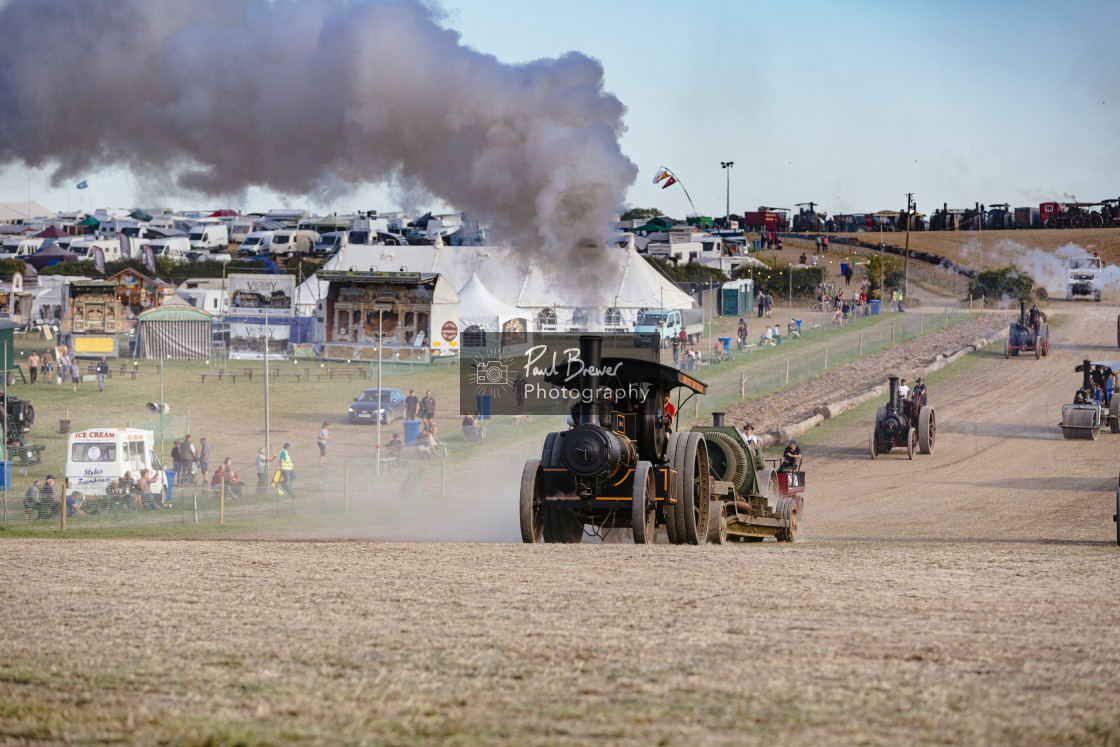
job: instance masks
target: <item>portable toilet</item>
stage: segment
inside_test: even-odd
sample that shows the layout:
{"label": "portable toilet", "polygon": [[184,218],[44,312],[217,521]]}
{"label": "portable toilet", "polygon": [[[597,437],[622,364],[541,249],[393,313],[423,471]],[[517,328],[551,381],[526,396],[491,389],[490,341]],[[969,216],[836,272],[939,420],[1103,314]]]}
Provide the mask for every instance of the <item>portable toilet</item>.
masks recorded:
{"label": "portable toilet", "polygon": [[749,279],[742,279],[723,284],[721,291],[722,295],[721,300],[721,314],[725,316],[743,316],[750,313],[753,306],[753,281]]}

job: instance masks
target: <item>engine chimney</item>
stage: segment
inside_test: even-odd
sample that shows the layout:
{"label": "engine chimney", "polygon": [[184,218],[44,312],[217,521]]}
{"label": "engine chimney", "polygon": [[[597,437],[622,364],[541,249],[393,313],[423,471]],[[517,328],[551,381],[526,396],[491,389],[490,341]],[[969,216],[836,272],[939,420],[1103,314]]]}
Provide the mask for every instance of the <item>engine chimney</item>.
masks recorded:
{"label": "engine chimney", "polygon": [[583,367],[580,379],[581,398],[580,411],[580,424],[587,424],[600,425],[600,409],[598,400],[602,365],[602,337],[594,335],[582,335],[580,339],[580,359]]}
{"label": "engine chimney", "polygon": [[725,412],[713,412],[712,416],[713,418],[713,427],[724,427]]}
{"label": "engine chimney", "polygon": [[1027,318],[1026,303],[1025,299],[1021,299],[1020,304],[1020,317],[1019,321],[1019,325],[1025,327],[1027,323]]}
{"label": "engine chimney", "polygon": [[1082,365],[1083,373],[1083,383],[1082,388],[1086,391],[1092,391],[1091,375],[1091,362],[1088,360],[1084,360]]}
{"label": "engine chimney", "polygon": [[898,389],[900,377],[896,375],[891,375],[887,378],[889,379],[889,394],[888,411],[893,413],[898,411],[899,407],[898,400]]}

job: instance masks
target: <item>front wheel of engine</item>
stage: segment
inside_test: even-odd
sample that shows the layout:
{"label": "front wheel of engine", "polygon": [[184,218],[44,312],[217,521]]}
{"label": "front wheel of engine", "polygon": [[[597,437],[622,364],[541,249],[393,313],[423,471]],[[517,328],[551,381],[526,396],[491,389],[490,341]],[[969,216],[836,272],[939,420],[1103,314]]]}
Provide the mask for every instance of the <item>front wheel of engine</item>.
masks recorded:
{"label": "front wheel of engine", "polygon": [[654,503],[655,488],[653,482],[653,477],[650,463],[645,461],[639,461],[634,471],[631,510],[631,519],[633,540],[635,544],[651,544],[655,542],[656,534],[656,507]]}
{"label": "front wheel of engine", "polygon": [[542,468],[539,460],[532,459],[526,461],[524,466],[520,492],[520,526],[523,542],[533,544],[541,542],[544,530],[544,477]]}

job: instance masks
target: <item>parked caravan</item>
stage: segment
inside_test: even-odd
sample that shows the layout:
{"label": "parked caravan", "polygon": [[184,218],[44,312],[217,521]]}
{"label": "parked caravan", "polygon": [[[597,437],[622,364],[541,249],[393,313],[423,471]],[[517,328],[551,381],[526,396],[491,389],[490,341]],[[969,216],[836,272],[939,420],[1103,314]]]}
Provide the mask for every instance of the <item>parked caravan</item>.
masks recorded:
{"label": "parked caravan", "polygon": [[45,239],[22,236],[8,238],[0,246],[0,259],[25,258],[39,251],[44,245]]}
{"label": "parked caravan", "polygon": [[[82,509],[92,513],[100,510],[158,508],[170,501],[170,488],[162,465],[154,450],[155,441],[153,431],[131,428],[95,428],[70,434],[64,476],[64,487],[66,496],[77,490],[87,499]],[[147,506],[143,506],[138,496],[134,501],[123,495],[118,502],[115,496],[108,495],[107,490],[111,482],[119,482],[128,472],[133,480],[138,480],[143,469],[148,469],[154,479],[151,490],[154,500]]]}
{"label": "parked caravan", "polygon": [[318,232],[307,230],[289,230],[274,231],[269,250],[271,254],[309,254],[319,238]]}
{"label": "parked caravan", "polygon": [[121,260],[121,251],[119,239],[92,239],[88,237],[83,237],[71,242],[69,250],[78,256],[78,260],[93,260],[93,247],[101,248],[106,262]]}

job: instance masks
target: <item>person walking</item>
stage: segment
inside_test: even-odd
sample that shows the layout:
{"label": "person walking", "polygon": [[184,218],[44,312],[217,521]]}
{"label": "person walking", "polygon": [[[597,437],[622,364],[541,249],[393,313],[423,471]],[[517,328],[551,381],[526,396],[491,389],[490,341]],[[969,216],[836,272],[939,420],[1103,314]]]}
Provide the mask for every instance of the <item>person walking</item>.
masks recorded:
{"label": "person walking", "polygon": [[679,362],[679,355],[681,344],[679,336],[674,335],[671,342],[673,361],[674,366],[677,366]]}
{"label": "person walking", "polygon": [[96,372],[98,380],[99,392],[103,391],[104,382],[109,373],[109,368],[106,359],[103,355],[96,368]]}
{"label": "person walking", "polygon": [[418,410],[419,400],[415,394],[415,390],[410,389],[408,395],[405,400],[405,411],[406,409],[405,420],[416,420]]}
{"label": "person walking", "polygon": [[265,448],[261,446],[256,457],[256,468],[258,480],[257,487],[257,495],[266,495],[268,491],[268,487],[270,480],[268,473],[269,471],[269,463],[278,457],[275,453],[270,457],[267,456]]}
{"label": "person walking", "polygon": [[320,467],[323,467],[327,448],[327,442],[330,438],[329,433],[329,424],[324,422],[318,434],[317,442],[320,450]]}
{"label": "person walking", "polygon": [[79,363],[76,356],[70,356],[70,376],[72,383],[74,392],[76,393],[81,376]]}
{"label": "person walking", "polygon": [[49,377],[53,371],[53,359],[48,348],[44,353],[40,360],[40,366],[44,379],[49,381]]}
{"label": "person walking", "polygon": [[845,279],[846,286],[850,286],[853,274],[853,264],[850,260],[849,262],[845,264],[843,275]]}
{"label": "person walking", "polygon": [[425,396],[419,403],[419,418],[424,421],[425,427],[431,430],[432,422],[436,414],[436,402],[432,394],[431,390],[427,390]]}
{"label": "person walking", "polygon": [[171,452],[171,456],[173,468],[173,473],[177,479],[181,472],[182,465],[181,462],[181,455],[180,440],[174,440]]}
{"label": "person walking", "polygon": [[291,444],[286,441],[279,455],[281,471],[284,487],[290,497],[294,498],[294,492],[292,489],[292,484],[296,478],[294,467],[290,452]]}
{"label": "person walking", "polygon": [[28,365],[30,381],[32,385],[36,383],[40,362],[37,352],[32,351],[28,359]]}

